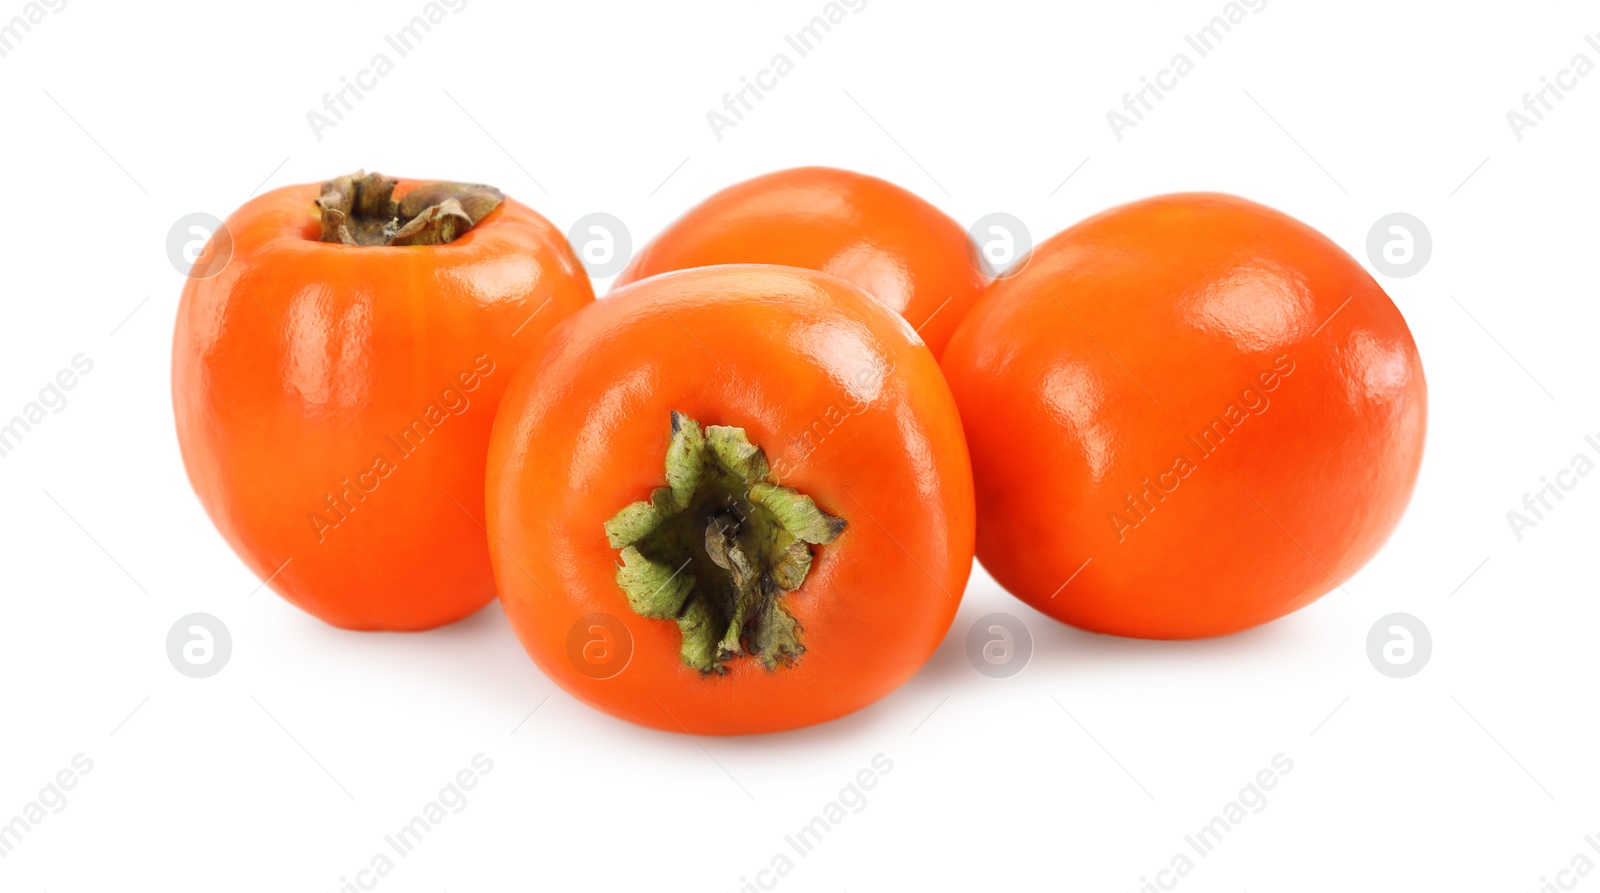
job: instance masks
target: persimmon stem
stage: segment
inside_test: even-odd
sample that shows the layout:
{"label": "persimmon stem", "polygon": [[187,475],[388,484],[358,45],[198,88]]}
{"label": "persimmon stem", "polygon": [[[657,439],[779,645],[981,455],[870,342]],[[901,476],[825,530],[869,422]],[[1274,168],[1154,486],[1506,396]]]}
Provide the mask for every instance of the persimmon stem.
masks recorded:
{"label": "persimmon stem", "polygon": [[398,181],[376,173],[358,172],[324,183],[316,201],[321,221],[320,241],[362,246],[446,245],[463,235],[503,202],[505,196],[496,188],[479,184],[436,182],[417,186],[398,202],[391,197]]}
{"label": "persimmon stem", "polygon": [[678,412],[672,413],[672,435],[666,454],[666,485],[653,491],[649,500],[628,504],[604,525],[611,546],[622,551],[616,578],[632,609],[642,617],[676,620],[681,634],[680,660],[705,674],[726,672],[728,663],[745,654],[755,658],[769,671],[793,664],[804,651],[801,627],[784,605],[785,594],[800,588],[813,562],[812,546],[829,544],[845,529],[846,521],[822,511],[810,497],[768,481],[770,470],[764,451],[749,441],[741,427],[702,426]]}

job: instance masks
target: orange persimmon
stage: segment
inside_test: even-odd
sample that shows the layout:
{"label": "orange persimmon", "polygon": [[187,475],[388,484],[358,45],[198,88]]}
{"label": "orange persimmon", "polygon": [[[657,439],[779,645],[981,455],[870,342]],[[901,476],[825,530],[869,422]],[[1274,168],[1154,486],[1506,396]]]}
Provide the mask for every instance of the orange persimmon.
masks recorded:
{"label": "orange persimmon", "polygon": [[616,280],[619,286],[664,272],[717,264],[751,263],[788,265],[826,272],[850,281],[908,320],[937,357],[952,333],[982,292],[985,282],[962,227],[934,206],[899,186],[864,174],[823,167],[803,167],[766,174],[721,190],[682,216],[644,248]]}
{"label": "orange persimmon", "polygon": [[968,432],[977,490],[979,559],[1002,586],[1042,612],[1087,630],[1150,638],[1203,637],[1239,631],[1297,610],[1343,582],[1372,556],[1396,525],[1412,492],[1423,450],[1427,392],[1417,348],[1399,311],[1367,271],[1329,239],[1286,214],[1228,195],[1183,193],[1136,202],[1094,216],[1040,245],[1020,273],[995,283],[957,332],[941,360]]}
{"label": "orange persimmon", "polygon": [[664,274],[621,289],[556,325],[509,386],[494,427],[486,487],[497,584],[509,619],[527,650],[547,675],[582,700],[632,722],[674,732],[725,734],[777,731],[825,721],[866,706],[905,682],[930,656],[952,623],[970,570],[974,532],[970,469],[958,414],[936,362],[905,321],[842,279],[798,268],[730,264]]}
{"label": "orange persimmon", "polygon": [[448,623],[479,609],[495,596],[487,543],[481,523],[484,459],[495,409],[526,348],[549,326],[594,299],[587,276],[560,232],[535,212],[488,187],[392,180],[374,174],[279,189],[246,203],[224,223],[232,257],[202,254],[214,266],[186,282],[174,336],[172,388],[179,443],[192,485],[220,532],[251,570],[291,602],[333,625],[355,629],[416,630]]}

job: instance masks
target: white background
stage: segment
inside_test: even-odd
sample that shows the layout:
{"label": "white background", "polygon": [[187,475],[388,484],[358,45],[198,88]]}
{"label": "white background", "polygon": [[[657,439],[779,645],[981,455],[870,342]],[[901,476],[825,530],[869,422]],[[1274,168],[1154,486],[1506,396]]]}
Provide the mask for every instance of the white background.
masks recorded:
{"label": "white background", "polygon": [[[1176,888],[1180,890],[1537,890],[1600,837],[1595,583],[1600,475],[1589,476],[1519,542],[1505,516],[1600,434],[1595,145],[1600,74],[1590,75],[1519,141],[1505,115],[1588,46],[1600,17],[1582,4],[1295,3],[1273,0],[1239,24],[1138,126],[1115,139],[1105,114],[1169,61],[1224,2],[941,4],[869,0],[801,59],[783,41],[824,8],[821,0],[530,4],[469,0],[318,140],[306,117],[424,3],[127,4],[70,0],[0,58],[6,166],[0,415],[9,419],[80,352],[95,368],[0,464],[0,823],[10,819],[80,752],[94,768],[0,863],[0,890],[337,891],[477,753],[495,768],[376,890],[739,890],[878,753],[893,770],[775,889],[1139,889],[1280,752],[1294,769]],[[711,191],[761,172],[812,162],[854,168],[902,183],[967,224],[994,210],[1021,217],[1039,240],[1099,209],[1150,194],[1199,188],[1236,192],[1306,219],[1367,264],[1366,233],[1381,215],[1404,210],[1427,223],[1435,250],[1418,276],[1382,280],[1414,330],[1432,392],[1426,460],[1409,512],[1383,552],[1339,590],[1299,614],[1239,636],[1184,644],[1082,635],[1020,605],[977,570],[949,639],[916,679],[872,708],[826,726],[778,736],[702,740],[634,728],[585,707],[554,687],[523,654],[497,605],[453,627],[418,635],[353,634],[325,626],[262,589],[215,532],[189,488],[176,449],[169,396],[170,332],[182,279],[164,252],[169,227],[192,211],[224,216],[256,191],[366,169],[495,183],[563,227],[596,210],[624,219],[638,245]],[[1035,638],[1032,662],[1015,678],[987,679],[969,664],[964,637],[976,618],[997,610],[1023,618]],[[164,653],[168,627],[194,610],[216,614],[233,632],[232,660],[208,680],[180,676]],[[1433,633],[1432,659],[1410,679],[1381,676],[1365,654],[1369,627],[1396,610],[1418,616]],[[718,141],[705,116],[781,51],[796,69]],[[1600,893],[1600,874],[1560,878]],[[25,8],[0,0],[0,22]]]}

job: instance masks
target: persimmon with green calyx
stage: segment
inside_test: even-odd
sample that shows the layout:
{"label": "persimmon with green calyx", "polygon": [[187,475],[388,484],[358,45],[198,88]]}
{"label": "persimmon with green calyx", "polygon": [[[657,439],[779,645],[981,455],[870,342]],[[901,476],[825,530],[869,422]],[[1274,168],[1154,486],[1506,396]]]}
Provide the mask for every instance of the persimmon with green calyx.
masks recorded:
{"label": "persimmon with green calyx", "polygon": [[632,503],[604,524],[611,547],[622,549],[617,581],[633,610],[642,617],[676,620],[682,634],[681,659],[685,665],[707,672],[725,672],[727,661],[747,652],[769,669],[794,660],[803,652],[800,627],[779,601],[786,592],[800,588],[811,566],[810,546],[832,543],[847,523],[819,509],[810,498],[768,480],[771,472],[761,449],[750,443],[742,429],[722,426],[701,427],[678,412],[672,412],[672,437],[666,456],[666,486],[655,489],[650,500]]}
{"label": "persimmon with green calyx", "polygon": [[826,272],[851,282],[907,319],[937,357],[958,325],[982,293],[987,279],[978,266],[966,231],[948,215],[908,190],[878,178],[846,170],[812,166],[773,172],[730,186],[688,211],[641,250],[615,283],[618,287],[664,272],[717,264],[759,263],[794,266]]}
{"label": "persimmon with green calyx", "polygon": [[1295,611],[1341,585],[1376,552],[1401,518],[1417,478],[1425,439],[1427,391],[1421,360],[1403,315],[1370,274],[1329,238],[1286,214],[1235,196],[1199,193],[1158,196],[1101,212],[1042,243],[1019,273],[996,282],[957,331],[941,362],[963,414],[973,458],[979,513],[978,558],[1003,587],[1045,614],[1090,631],[1157,639],[1203,638],[1245,630]]}
{"label": "persimmon with green calyx", "polygon": [[[360,173],[319,184],[284,187],[254,199],[232,214],[201,257],[210,265],[187,280],[180,303],[173,348],[173,396],[179,443],[192,486],[219,531],[255,574],[291,602],[333,625],[354,629],[417,630],[452,622],[480,608],[495,597],[481,503],[487,442],[500,395],[539,334],[594,298],[588,279],[560,231],[536,213],[487,185],[408,181]],[[224,239],[232,257],[215,249]]]}
{"label": "persimmon with green calyx", "polygon": [[823,722],[865,707],[909,679],[934,652],[954,618],[971,566],[974,531],[970,467],[957,411],[933,356],[901,318],[846,281],[802,268],[729,264],[665,274],[625,287],[568,318],[546,334],[506,392],[491,439],[487,481],[488,521],[497,581],[510,623],[541,670],[575,696],[618,717],[650,727],[699,734],[766,733]]}

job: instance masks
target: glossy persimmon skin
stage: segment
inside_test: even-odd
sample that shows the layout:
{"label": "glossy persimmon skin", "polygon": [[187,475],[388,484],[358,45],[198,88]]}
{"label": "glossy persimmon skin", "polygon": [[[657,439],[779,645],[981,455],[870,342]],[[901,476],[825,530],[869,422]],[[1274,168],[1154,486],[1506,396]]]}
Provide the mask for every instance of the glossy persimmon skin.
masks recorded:
{"label": "glossy persimmon skin", "polygon": [[961,410],[972,451],[979,508],[978,557],[1001,585],[1040,611],[1089,631],[1162,639],[1214,636],[1253,627],[1301,608],[1348,578],[1374,554],[1397,523],[1412,492],[1423,450],[1427,390],[1415,343],[1398,309],[1363,267],[1326,237],[1288,216],[1237,196],[1182,193],[1135,202],[1092,217],[1040,245],[1020,273],[996,283],[953,338],[942,363]]}
{"label": "glossy persimmon skin", "polygon": [[[666,274],[620,290],[567,319],[549,334],[537,360],[514,379],[504,399],[490,447],[487,501],[498,587],[511,624],[542,671],[588,704],[635,723],[669,731],[719,735],[778,731],[830,720],[874,702],[910,678],[935,650],[953,620],[971,567],[974,523],[970,470],[959,417],[935,360],[904,321],[843,280],[809,271],[771,266],[731,265]],[[705,424],[741,427],[766,453],[778,482],[806,494],[849,525],[832,543],[818,547],[806,582],[783,602],[803,628],[805,651],[794,665],[768,670],[749,657],[732,661],[724,675],[704,674],[680,663],[678,625],[634,614],[616,581],[618,553],[608,542],[603,524],[622,508],[662,485],[673,410]],[[626,625],[632,657],[619,674],[601,680],[582,672],[567,638],[581,618],[607,614]]]}
{"label": "glossy persimmon skin", "polygon": [[[594,298],[587,277],[559,230],[530,209],[507,199],[464,236],[443,246],[361,247],[318,242],[317,184],[282,188],[248,202],[226,221],[233,254],[218,276],[189,279],[180,302],[173,348],[173,396],[179,443],[191,483],[217,528],[252,571],[288,600],[334,626],[365,630],[419,630],[451,622],[477,610],[495,597],[481,504],[487,440],[500,397],[529,345],[547,328]],[[396,198],[417,184],[401,180]]]}
{"label": "glossy persimmon skin", "polygon": [[664,272],[717,264],[753,263],[786,265],[826,272],[854,283],[909,321],[937,357],[952,333],[982,292],[987,280],[976,265],[965,230],[943,212],[909,191],[881,179],[849,171],[823,167],[802,167],[762,175],[722,190],[683,215],[642,250],[615,282],[619,286]]}

